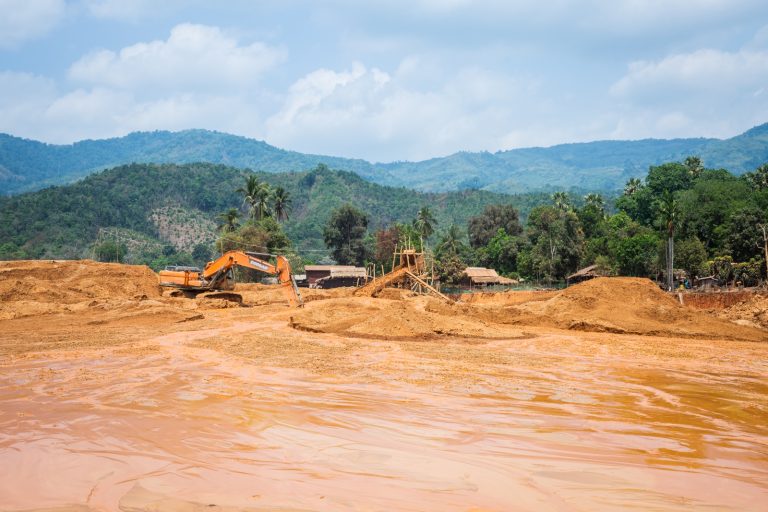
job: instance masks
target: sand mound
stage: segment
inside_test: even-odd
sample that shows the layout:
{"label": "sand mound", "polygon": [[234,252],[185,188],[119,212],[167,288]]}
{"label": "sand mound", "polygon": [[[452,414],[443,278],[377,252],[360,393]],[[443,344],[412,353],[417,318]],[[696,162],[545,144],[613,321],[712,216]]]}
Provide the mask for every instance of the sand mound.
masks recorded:
{"label": "sand mound", "polygon": [[714,336],[730,338],[754,339],[760,335],[751,330],[741,330],[733,325],[698,311],[680,305],[673,296],[664,292],[648,279],[616,277],[612,278],[598,278],[570,287],[543,301],[535,301],[508,308],[522,323],[550,321],[558,327],[576,330],[652,335],[703,336]]}
{"label": "sand mound", "polygon": [[10,318],[59,312],[75,311],[98,303],[160,298],[161,294],[156,275],[146,266],[101,263],[84,260],[82,261],[12,261],[0,262],[0,318]]}
{"label": "sand mound", "polygon": [[308,303],[303,310],[298,311],[291,317],[291,324],[294,328],[315,332],[334,333],[348,336],[387,339],[428,339],[444,335],[474,338],[511,338],[523,335],[519,329],[504,325],[494,324],[482,318],[481,314],[472,314],[466,306],[456,306],[448,305],[431,298],[418,296],[413,298],[397,299],[371,298],[365,297],[350,297],[330,299]]}
{"label": "sand mound", "polygon": [[755,296],[734,305],[726,309],[719,314],[720,317],[740,324],[768,329],[768,296],[762,295],[755,295]]}

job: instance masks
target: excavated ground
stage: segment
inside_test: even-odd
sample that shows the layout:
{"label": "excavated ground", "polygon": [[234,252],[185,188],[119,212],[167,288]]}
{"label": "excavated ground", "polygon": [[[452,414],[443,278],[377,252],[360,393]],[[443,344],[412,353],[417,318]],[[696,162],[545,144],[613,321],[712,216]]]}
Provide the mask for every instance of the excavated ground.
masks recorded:
{"label": "excavated ground", "polygon": [[768,338],[765,297],[757,296],[715,314],[684,307],[645,279],[598,279],[558,292],[528,292],[472,295],[456,305],[391,289],[378,298],[353,297],[349,289],[303,291],[306,308],[290,310],[280,288],[260,285],[237,285],[246,308],[215,297],[187,299],[162,295],[155,275],[144,267],[60,260],[56,262],[0,262],[0,510],[122,510],[126,511],[259,510],[760,510],[768,500]]}

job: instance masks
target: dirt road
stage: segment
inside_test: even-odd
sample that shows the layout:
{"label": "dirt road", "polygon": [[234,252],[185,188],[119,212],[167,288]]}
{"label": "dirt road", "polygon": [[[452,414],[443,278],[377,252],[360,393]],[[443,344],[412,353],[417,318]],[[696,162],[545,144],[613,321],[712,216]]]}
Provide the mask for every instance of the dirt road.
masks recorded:
{"label": "dirt road", "polygon": [[[302,313],[283,306],[279,292],[267,287],[245,286],[244,299],[254,307],[221,309],[154,295],[150,288],[121,297],[70,297],[27,314],[8,291],[3,307],[8,319],[0,321],[0,510],[319,510],[413,510],[497,511],[518,510],[763,510],[768,500],[768,349],[764,332],[683,310],[667,310],[671,330],[733,325],[731,332],[673,336],[632,334],[645,304],[637,295],[632,317],[597,322],[586,332],[583,315],[573,325],[558,317],[538,324],[532,319],[553,297],[539,297],[523,312],[496,305],[459,306],[468,314],[452,323],[457,309],[446,310],[420,298],[351,300],[342,293],[317,292]],[[382,315],[394,326],[388,332],[380,323]],[[38,304],[47,304],[40,281]]]}

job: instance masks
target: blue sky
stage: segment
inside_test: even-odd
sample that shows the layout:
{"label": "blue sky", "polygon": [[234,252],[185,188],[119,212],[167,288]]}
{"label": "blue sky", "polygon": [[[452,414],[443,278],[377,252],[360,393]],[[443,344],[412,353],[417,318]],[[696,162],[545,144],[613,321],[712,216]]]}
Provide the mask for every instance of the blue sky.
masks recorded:
{"label": "blue sky", "polygon": [[689,137],[729,137],[768,120],[768,3],[763,0],[587,0],[513,1],[479,0],[300,1],[0,0],[0,132],[56,143],[118,136],[139,130],[206,128],[256,138],[286,149],[380,161],[419,160],[460,151],[498,150],[592,140]]}

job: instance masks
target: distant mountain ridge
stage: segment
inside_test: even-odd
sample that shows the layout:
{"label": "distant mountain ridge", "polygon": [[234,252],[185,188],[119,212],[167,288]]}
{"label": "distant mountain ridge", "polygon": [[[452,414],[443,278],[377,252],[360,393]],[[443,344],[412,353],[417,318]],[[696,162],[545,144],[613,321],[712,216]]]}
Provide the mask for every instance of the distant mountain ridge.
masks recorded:
{"label": "distant mountain ridge", "polygon": [[619,189],[631,177],[644,177],[649,166],[671,161],[681,161],[688,156],[697,154],[708,168],[725,168],[737,174],[749,171],[768,161],[768,122],[730,139],[693,138],[685,139],[649,139],[633,141],[601,141],[491,152],[460,152],[447,156],[416,162],[371,163],[364,160],[302,153],[280,149],[258,140],[207,130],[136,132],[120,138],[81,141],[70,145],[56,145],[0,134],[0,194],[13,194],[73,182],[99,170],[129,163],[182,163],[206,162],[269,172],[298,172],[313,168],[321,162],[331,168],[350,171],[378,184],[435,192],[468,189],[480,189],[506,193],[573,188],[602,191]]}

